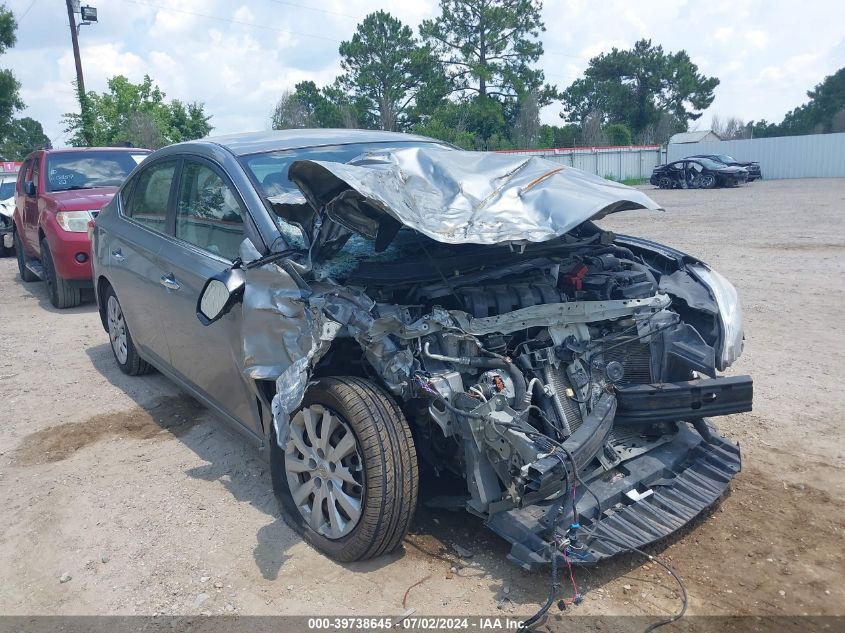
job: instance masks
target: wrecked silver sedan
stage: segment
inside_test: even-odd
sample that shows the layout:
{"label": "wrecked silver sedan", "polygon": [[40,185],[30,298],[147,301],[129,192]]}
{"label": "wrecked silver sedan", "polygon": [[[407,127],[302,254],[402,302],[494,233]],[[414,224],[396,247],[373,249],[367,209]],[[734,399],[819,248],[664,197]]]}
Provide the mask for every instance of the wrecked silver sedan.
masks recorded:
{"label": "wrecked silver sedan", "polygon": [[156,366],[268,452],[274,488],[287,521],[317,548],[342,561],[364,560],[397,549],[413,518],[421,463],[436,473],[457,473],[466,484],[453,495],[511,545],[510,559],[527,569],[565,556],[584,565],[670,535],[719,498],[740,468],[740,448],[719,434],[707,418],[751,410],[752,382],[749,376],[719,376],[743,351],[742,313],[734,286],[702,262],[665,246],[604,231],[593,222],[612,212],[660,207],[641,191],[536,157],[458,151],[430,139],[382,132],[301,130],[226,137],[175,145],[156,152],[139,167],[97,219],[93,244],[98,306],[122,371],[136,375]]}

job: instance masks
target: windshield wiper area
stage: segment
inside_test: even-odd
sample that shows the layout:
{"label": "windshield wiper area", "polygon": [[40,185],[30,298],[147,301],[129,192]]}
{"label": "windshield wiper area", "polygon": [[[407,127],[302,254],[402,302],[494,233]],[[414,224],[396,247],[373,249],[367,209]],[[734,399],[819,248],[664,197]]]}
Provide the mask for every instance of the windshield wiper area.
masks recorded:
{"label": "windshield wiper area", "polygon": [[57,192],[60,191],[69,191],[87,189],[95,188],[97,186],[91,185],[84,185],[86,186],[78,185],[74,185],[69,187],[53,190]]}

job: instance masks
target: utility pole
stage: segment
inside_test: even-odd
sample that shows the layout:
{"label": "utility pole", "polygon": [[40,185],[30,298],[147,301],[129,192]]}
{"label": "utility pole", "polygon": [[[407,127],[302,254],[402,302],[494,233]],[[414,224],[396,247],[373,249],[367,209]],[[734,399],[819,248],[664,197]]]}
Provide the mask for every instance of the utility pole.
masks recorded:
{"label": "utility pole", "polygon": [[89,146],[93,144],[87,114],[87,102],[80,53],[78,39],[78,31],[76,23],[75,12],[73,4],[73,0],[66,0],[67,10],[72,41],[72,45],[75,62],[77,81],[77,88],[80,107],[82,127],[82,133],[85,143]]}

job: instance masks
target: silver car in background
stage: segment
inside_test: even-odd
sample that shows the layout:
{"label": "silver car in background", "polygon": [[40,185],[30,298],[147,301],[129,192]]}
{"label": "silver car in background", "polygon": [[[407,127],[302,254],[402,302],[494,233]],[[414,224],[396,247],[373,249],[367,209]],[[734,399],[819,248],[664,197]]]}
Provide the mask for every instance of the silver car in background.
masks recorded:
{"label": "silver car in background", "polygon": [[127,374],[143,374],[155,366],[266,452],[285,520],[327,555],[346,562],[371,558],[398,548],[414,515],[421,462],[436,474],[458,476],[454,498],[512,546],[509,558],[524,568],[567,560],[587,565],[673,533],[716,500],[740,468],[740,448],[719,434],[707,417],[751,410],[752,382],[748,376],[719,376],[742,352],[742,314],[734,286],[699,260],[657,243],[602,231],[593,221],[615,211],[659,207],[643,192],[531,156],[463,152],[426,138],[382,132],[346,130],[296,130],[221,137],[169,146],[147,157],[97,219],[93,237],[94,278],[99,310],[117,362]]}

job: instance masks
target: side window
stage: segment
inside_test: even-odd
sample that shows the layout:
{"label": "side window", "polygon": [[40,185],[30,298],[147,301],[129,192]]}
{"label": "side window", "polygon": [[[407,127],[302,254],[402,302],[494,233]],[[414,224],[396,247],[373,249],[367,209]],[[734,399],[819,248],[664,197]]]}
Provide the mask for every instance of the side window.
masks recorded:
{"label": "side window", "polygon": [[27,182],[29,178],[29,174],[31,166],[31,159],[26,159],[23,163],[20,169],[18,179],[18,191],[21,192],[23,191],[23,183]]}
{"label": "side window", "polygon": [[142,171],[137,175],[129,197],[124,207],[125,215],[137,222],[157,232],[166,233],[166,222],[168,202],[177,162],[173,160],[154,164]]}
{"label": "side window", "polygon": [[35,184],[36,190],[36,195],[41,193],[40,188],[39,173],[40,175],[40,164],[41,160],[40,156],[36,156],[33,160],[31,175],[28,180]]}
{"label": "side window", "polygon": [[243,210],[234,192],[218,174],[209,167],[201,163],[187,161],[183,167],[177,199],[176,216],[176,237],[216,255],[232,260],[238,256],[240,245],[244,238]]}

